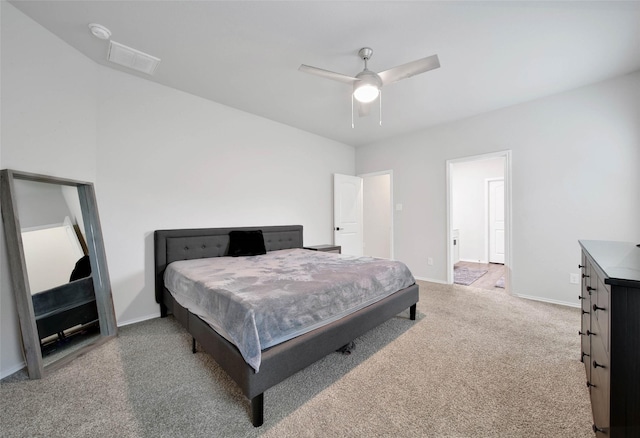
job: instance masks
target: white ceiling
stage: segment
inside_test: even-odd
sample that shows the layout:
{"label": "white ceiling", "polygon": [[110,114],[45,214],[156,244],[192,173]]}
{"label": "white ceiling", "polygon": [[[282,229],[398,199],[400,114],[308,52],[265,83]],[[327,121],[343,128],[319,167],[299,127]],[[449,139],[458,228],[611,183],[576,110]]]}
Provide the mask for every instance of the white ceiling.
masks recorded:
{"label": "white ceiling", "polygon": [[[282,1],[93,1],[29,1],[11,1],[16,7],[81,52],[102,65],[122,69],[106,61],[108,43],[91,37],[87,25],[93,22],[110,28],[113,40],[163,59],[154,77],[133,73],[149,80],[344,143],[359,146],[589,84],[640,69],[640,1],[616,2],[482,2],[356,1],[350,2]],[[383,125],[378,127],[378,110],[365,118],[355,117],[355,129],[351,129],[351,87],[297,71],[301,63],[355,76],[364,67],[356,52],[364,45],[375,51],[368,68],[377,72],[437,53],[442,67],[383,88]]]}

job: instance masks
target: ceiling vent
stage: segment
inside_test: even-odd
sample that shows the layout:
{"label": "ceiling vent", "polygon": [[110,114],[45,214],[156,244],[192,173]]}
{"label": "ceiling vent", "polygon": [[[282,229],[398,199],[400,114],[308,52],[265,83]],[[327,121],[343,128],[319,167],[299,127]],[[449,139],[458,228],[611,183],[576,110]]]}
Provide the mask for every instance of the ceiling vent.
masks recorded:
{"label": "ceiling vent", "polygon": [[110,43],[108,55],[108,60],[115,63],[150,75],[154,74],[157,67],[161,60],[160,59],[111,40]]}

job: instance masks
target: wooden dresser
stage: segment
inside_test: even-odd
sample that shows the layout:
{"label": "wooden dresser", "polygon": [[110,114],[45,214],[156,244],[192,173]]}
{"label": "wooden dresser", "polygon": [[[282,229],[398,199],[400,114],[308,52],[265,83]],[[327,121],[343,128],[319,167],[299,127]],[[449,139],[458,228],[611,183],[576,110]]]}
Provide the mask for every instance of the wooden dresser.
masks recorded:
{"label": "wooden dresser", "polygon": [[633,243],[600,241],[580,241],[582,255],[580,267],[582,271],[582,286],[579,298],[582,304],[581,345],[581,359],[585,366],[593,413],[593,429],[597,437],[630,438],[640,438],[640,248]]}

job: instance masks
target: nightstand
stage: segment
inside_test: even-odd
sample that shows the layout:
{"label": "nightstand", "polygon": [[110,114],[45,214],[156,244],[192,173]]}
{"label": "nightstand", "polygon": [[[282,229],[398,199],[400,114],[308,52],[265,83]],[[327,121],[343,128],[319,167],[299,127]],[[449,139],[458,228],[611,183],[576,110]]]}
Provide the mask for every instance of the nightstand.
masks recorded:
{"label": "nightstand", "polygon": [[341,246],[324,244],[324,245],[305,246],[303,249],[318,251],[325,252],[336,253],[340,254],[341,252]]}

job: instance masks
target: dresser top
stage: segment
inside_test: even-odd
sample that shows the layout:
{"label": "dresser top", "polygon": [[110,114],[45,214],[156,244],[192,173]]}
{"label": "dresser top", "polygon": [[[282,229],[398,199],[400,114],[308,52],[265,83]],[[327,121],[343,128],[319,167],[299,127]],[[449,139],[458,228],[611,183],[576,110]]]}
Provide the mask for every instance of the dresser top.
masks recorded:
{"label": "dresser top", "polygon": [[581,246],[593,259],[609,279],[605,282],[609,284],[618,284],[632,282],[640,282],[640,248],[633,243],[629,242],[582,240],[579,241]]}

